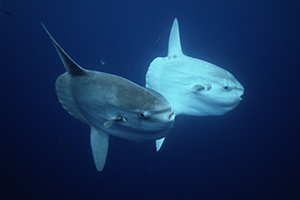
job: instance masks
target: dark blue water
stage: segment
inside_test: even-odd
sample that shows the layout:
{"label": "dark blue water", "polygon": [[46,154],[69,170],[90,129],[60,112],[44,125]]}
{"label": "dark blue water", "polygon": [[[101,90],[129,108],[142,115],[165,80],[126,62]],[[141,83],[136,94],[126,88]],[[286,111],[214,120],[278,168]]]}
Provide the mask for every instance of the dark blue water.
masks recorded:
{"label": "dark blue water", "polygon": [[[51,1],[25,0],[14,1],[2,0],[0,10],[0,41],[1,137],[0,141],[1,159],[1,199],[300,199],[300,171],[299,102],[300,32],[300,4],[295,1],[157,1],[101,1],[91,0],[79,1],[55,0]],[[179,19],[183,52],[188,55],[206,60],[222,67],[231,72],[245,87],[245,93],[239,106],[223,116],[213,117],[197,117],[177,116],[174,128],[159,153],[156,152],[154,142],[136,143],[111,137],[107,162],[103,172],[97,172],[93,162],[89,140],[89,127],[72,117],[63,110],[56,97],[54,86],[55,80],[65,70],[50,40],[40,25],[42,21],[56,39],[72,58],[85,68],[111,73],[125,77],[141,85],[145,84],[144,78],[150,62],[158,56],[166,56],[169,30],[175,17]]]}

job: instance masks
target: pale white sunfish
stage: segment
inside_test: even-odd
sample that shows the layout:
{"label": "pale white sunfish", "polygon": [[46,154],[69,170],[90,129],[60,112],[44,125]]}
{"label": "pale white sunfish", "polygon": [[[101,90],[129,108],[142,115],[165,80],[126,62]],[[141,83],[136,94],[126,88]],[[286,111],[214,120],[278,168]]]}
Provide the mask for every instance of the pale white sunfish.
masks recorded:
{"label": "pale white sunfish", "polygon": [[175,17],[171,30],[169,38],[168,57],[158,57],[151,62],[146,75],[146,87],[156,90],[166,98],[170,104],[176,115],[210,116],[217,115],[222,115],[236,107],[242,99],[244,88],[232,74],[225,70],[215,65],[205,61],[187,56],[183,54],[181,47],[178,23],[177,19]]}

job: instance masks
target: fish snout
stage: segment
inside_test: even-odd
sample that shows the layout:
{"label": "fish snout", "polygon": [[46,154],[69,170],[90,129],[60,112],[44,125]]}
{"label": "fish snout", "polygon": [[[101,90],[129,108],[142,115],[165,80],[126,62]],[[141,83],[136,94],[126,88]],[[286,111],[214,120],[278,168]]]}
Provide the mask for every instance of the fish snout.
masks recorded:
{"label": "fish snout", "polygon": [[244,93],[244,89],[242,86],[241,88],[237,88],[236,90],[236,94],[241,101],[242,99],[242,97]]}
{"label": "fish snout", "polygon": [[240,95],[239,99],[240,98],[241,101],[242,99],[243,94],[241,95]]}

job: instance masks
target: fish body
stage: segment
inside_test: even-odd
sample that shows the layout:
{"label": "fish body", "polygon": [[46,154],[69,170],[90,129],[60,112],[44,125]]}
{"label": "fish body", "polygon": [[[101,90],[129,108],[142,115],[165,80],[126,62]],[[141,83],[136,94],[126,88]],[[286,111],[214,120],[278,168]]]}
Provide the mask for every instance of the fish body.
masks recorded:
{"label": "fish body", "polygon": [[168,134],[173,126],[175,116],[173,111],[166,99],[161,95],[153,90],[142,87],[122,77],[106,73],[84,69],[73,61],[59,45],[44,26],[47,33],[51,39],[64,65],[66,72],[57,78],[55,86],[58,99],[62,106],[69,114],[85,123],[89,125],[91,129],[90,137],[93,156],[96,167],[98,171],[102,171],[104,167],[107,155],[109,143],[109,137],[114,136],[133,141],[160,140]]}
{"label": "fish body", "polygon": [[226,70],[206,61],[184,55],[182,51],[180,39],[178,21],[175,19],[172,26],[169,39],[168,56],[155,58],[151,63],[146,74],[146,87],[157,91],[161,94],[168,100],[176,115],[210,116],[217,115],[222,115],[236,107],[242,99],[244,88],[232,74]]}

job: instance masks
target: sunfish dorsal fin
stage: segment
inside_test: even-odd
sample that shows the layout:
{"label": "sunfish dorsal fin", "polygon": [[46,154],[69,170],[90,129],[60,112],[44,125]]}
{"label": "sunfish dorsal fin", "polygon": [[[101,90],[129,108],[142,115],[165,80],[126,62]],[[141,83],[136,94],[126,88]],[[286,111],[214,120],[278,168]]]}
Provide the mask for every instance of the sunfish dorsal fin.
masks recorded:
{"label": "sunfish dorsal fin", "polygon": [[173,24],[170,33],[169,40],[168,53],[168,57],[176,57],[182,55],[183,55],[181,47],[180,36],[179,31],[179,27],[177,18],[175,18],[173,22]]}
{"label": "sunfish dorsal fin", "polygon": [[70,58],[70,57],[60,46],[52,36],[42,22],[41,24],[50,38],[56,49],[62,61],[67,72],[74,76],[78,76],[83,75],[85,74],[85,70],[81,67],[74,61]]}

